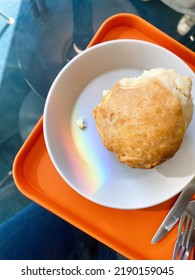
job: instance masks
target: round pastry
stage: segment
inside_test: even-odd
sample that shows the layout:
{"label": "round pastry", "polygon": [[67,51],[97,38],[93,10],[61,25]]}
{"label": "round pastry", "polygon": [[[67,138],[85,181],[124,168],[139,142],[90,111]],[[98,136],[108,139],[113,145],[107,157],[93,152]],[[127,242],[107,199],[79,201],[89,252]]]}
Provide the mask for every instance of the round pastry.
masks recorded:
{"label": "round pastry", "polygon": [[173,157],[179,148],[181,144],[188,126],[192,118],[193,110],[193,105],[191,93],[192,80],[186,76],[182,76],[172,69],[168,70],[159,68],[146,71],[138,78],[125,78],[119,81],[109,90],[105,94],[100,104],[95,107],[93,112],[98,132],[106,148],[116,154],[118,160],[134,168],[152,168]]}

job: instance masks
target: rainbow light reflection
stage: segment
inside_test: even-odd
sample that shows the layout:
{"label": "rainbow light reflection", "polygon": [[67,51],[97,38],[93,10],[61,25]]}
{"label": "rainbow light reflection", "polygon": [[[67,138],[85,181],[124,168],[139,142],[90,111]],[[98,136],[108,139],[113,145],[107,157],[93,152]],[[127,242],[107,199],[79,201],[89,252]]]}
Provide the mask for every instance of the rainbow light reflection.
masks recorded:
{"label": "rainbow light reflection", "polygon": [[105,187],[107,182],[110,175],[111,168],[108,168],[109,165],[111,167],[112,163],[110,159],[107,155],[109,152],[105,148],[101,142],[101,140],[97,132],[95,125],[92,123],[87,123],[87,128],[83,130],[79,128],[74,118],[72,125],[72,134],[74,146],[73,149],[76,149],[78,153],[74,162],[72,162],[74,169],[76,163],[76,170],[75,175],[79,184],[78,188],[81,187],[83,192],[88,196],[92,196],[98,193],[101,193],[101,190]]}

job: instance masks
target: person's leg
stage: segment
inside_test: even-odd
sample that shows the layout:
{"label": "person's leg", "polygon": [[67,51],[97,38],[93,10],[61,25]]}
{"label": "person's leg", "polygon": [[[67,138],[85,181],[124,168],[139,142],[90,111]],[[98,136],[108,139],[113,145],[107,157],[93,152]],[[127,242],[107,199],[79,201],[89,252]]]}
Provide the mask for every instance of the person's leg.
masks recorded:
{"label": "person's leg", "polygon": [[83,232],[72,226],[68,223],[41,207],[33,203],[27,207],[14,216],[14,217],[0,226],[0,260],[43,260],[58,259],[56,260],[65,259],[116,259],[117,255],[114,251]]}
{"label": "person's leg", "polygon": [[61,219],[37,205],[33,203],[17,214],[11,219],[4,223],[0,227],[0,259],[14,259],[12,260],[21,259],[65,259],[71,258],[74,253],[74,239],[72,227]]}

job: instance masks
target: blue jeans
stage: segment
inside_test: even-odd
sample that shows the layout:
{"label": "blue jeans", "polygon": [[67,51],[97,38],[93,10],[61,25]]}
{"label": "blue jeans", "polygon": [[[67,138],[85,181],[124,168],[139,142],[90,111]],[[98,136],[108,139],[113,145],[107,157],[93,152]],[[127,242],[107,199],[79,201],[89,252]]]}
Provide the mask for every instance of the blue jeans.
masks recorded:
{"label": "blue jeans", "polygon": [[55,215],[34,203],[33,203],[18,213],[12,218],[1,225],[0,226],[0,260],[53,260],[92,259],[117,259],[117,255],[116,252],[99,242],[95,239],[84,233],[79,230]]}

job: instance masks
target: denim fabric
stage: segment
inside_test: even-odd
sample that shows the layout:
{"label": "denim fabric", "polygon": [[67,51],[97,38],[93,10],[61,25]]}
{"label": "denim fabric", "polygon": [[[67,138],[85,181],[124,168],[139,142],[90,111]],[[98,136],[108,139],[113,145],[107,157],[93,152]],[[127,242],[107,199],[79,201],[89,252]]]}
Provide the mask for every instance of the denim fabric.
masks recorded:
{"label": "denim fabric", "polygon": [[111,249],[71,225],[48,211],[33,203],[18,213],[11,219],[4,223],[0,227],[0,260],[48,260],[89,259],[117,259],[117,254]]}

